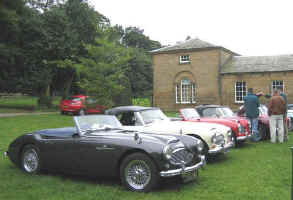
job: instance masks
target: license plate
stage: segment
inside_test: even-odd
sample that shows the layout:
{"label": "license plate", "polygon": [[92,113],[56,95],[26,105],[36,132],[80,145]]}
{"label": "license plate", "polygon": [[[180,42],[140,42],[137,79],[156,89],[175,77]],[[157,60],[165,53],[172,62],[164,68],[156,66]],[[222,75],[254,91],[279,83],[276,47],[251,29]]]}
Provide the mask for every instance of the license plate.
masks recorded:
{"label": "license plate", "polygon": [[197,178],[198,174],[198,172],[196,169],[195,171],[187,172],[181,175],[184,183],[193,181]]}

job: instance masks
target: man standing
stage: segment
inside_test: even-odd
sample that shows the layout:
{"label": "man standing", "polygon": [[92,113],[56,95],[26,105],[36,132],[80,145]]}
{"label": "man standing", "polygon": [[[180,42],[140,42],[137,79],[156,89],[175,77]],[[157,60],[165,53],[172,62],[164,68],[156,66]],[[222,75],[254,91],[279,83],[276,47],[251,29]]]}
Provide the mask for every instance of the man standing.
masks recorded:
{"label": "man standing", "polygon": [[285,101],[283,97],[279,95],[279,91],[276,89],[274,89],[273,94],[269,102],[268,109],[268,114],[270,117],[269,121],[270,125],[271,142],[274,143],[276,143],[276,134],[278,135],[278,139],[280,143],[283,143],[284,141],[284,123],[283,117],[286,110],[286,105]]}
{"label": "man standing", "polygon": [[287,117],[288,103],[287,99],[287,95],[283,92],[283,88],[282,87],[278,87],[278,89],[280,96],[282,96],[285,101],[286,106],[286,110],[283,117],[284,131],[284,141],[287,141],[288,139],[288,129],[286,121]]}
{"label": "man standing", "polygon": [[258,124],[259,108],[260,104],[259,99],[254,93],[253,95],[253,88],[249,88],[248,90],[248,94],[245,98],[244,96],[244,104],[245,108],[246,116],[250,121],[251,125],[251,130],[252,140],[256,142],[260,140],[261,138],[258,133]]}

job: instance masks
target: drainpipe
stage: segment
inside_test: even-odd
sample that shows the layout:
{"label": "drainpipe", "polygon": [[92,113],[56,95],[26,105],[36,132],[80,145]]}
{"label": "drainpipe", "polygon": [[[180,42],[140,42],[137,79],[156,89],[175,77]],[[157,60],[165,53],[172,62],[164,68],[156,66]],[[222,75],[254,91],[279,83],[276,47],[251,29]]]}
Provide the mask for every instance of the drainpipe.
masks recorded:
{"label": "drainpipe", "polygon": [[220,47],[219,52],[219,57],[218,61],[219,59],[218,68],[218,94],[220,102],[220,105],[222,105],[222,77],[221,73],[222,65],[221,66],[222,61],[221,54],[222,50]]}

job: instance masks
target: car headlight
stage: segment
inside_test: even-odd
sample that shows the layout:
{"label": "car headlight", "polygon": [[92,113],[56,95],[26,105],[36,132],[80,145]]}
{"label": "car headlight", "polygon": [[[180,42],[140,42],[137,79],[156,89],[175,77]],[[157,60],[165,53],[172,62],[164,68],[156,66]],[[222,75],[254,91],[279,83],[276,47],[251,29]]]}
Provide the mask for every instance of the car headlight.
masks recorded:
{"label": "car headlight", "polygon": [[214,143],[216,143],[216,134],[214,134],[211,138],[211,142]]}
{"label": "car headlight", "polygon": [[199,138],[197,141],[197,151],[198,149],[199,153],[203,153],[202,152],[204,148],[204,144]]}
{"label": "car headlight", "polygon": [[172,147],[170,145],[166,145],[168,146],[165,146],[163,150],[163,154],[167,160],[171,159],[173,151]]}
{"label": "car headlight", "polygon": [[211,139],[211,142],[218,145],[224,144],[224,135],[223,134],[219,134],[219,135],[214,134]]}

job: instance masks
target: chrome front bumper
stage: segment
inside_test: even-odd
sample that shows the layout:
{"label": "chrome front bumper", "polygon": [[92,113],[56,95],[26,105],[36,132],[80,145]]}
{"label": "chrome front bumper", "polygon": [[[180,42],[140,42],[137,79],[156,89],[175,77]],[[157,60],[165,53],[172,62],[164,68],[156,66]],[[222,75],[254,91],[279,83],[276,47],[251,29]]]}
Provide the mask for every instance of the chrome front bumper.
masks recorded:
{"label": "chrome front bumper", "polygon": [[227,153],[229,149],[234,147],[234,143],[233,142],[229,142],[231,143],[228,143],[223,146],[218,146],[214,148],[209,150],[208,153],[211,154]]}
{"label": "chrome front bumper", "polygon": [[206,163],[205,156],[203,155],[201,156],[200,157],[201,161],[198,163],[192,166],[187,167],[183,166],[183,167],[179,169],[175,169],[166,171],[161,171],[160,174],[161,177],[170,177],[178,175],[182,175],[182,174],[194,171],[202,167],[207,164]]}
{"label": "chrome front bumper", "polygon": [[247,132],[245,136],[241,136],[237,137],[237,141],[244,141],[252,137],[250,136],[252,135],[248,135]]}
{"label": "chrome front bumper", "polygon": [[237,136],[237,141],[244,141],[248,139],[248,137],[246,136],[239,136],[238,138]]}

